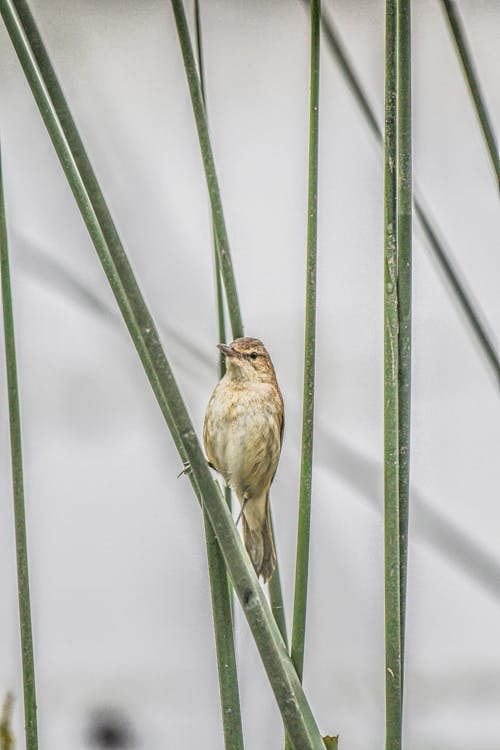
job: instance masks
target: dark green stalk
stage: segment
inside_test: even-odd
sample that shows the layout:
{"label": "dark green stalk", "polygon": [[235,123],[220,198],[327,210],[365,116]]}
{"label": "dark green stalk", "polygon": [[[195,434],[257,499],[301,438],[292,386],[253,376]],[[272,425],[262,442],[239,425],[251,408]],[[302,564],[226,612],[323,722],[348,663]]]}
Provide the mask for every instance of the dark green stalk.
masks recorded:
{"label": "dark green stalk", "polygon": [[411,373],[411,309],[412,253],[412,160],[411,137],[411,13],[410,0],[398,0],[398,66],[398,121],[397,132],[398,154],[398,221],[397,238],[398,262],[399,374],[398,396],[399,400],[399,512],[400,536],[400,598],[401,620],[400,624],[401,680],[401,689],[403,693],[407,574],[410,453]]}
{"label": "dark green stalk", "polygon": [[243,750],[244,745],[243,738],[233,627],[232,589],[229,584],[224,560],[206,510],[203,508],[204,523],[213,614],[218,670],[224,740],[226,750]]}
{"label": "dark green stalk", "polygon": [[[286,621],[279,565],[278,554],[277,556],[276,567],[272,576],[269,582],[269,596],[271,609],[277,625],[283,639],[284,644],[288,649],[288,641]],[[272,514],[271,516],[271,524],[273,527]],[[273,529],[273,537],[275,540],[274,527]]]}
{"label": "dark green stalk", "polygon": [[[224,307],[223,288],[219,256],[220,252],[218,248],[218,240],[213,215],[212,218],[212,225],[216,290],[218,329],[218,336],[220,344],[226,342],[225,312]],[[205,115],[208,122],[208,116],[206,104],[206,94],[205,79],[203,59],[203,52],[201,22],[199,0],[195,0],[195,16],[196,46],[200,88],[203,103],[205,110]],[[226,369],[225,355],[221,352],[219,356],[219,375],[221,379],[224,376]],[[230,503],[230,491],[228,490],[227,495]]]}
{"label": "dark green stalk", "polygon": [[[9,34],[86,225],[162,412],[183,460],[189,460],[191,480],[196,491],[200,493],[244,613],[248,621],[270,681],[288,733],[296,750],[324,750],[322,740],[303,691],[278,629],[227,506],[212,478],[189,416],[159,339],[154,323],[140,291],[122,246],[108,244],[103,231],[104,218],[96,205],[86,176],[79,167],[82,155],[73,151],[70,144],[75,134],[69,135],[70,121],[62,122],[42,71],[37,66],[22,24],[15,11],[13,0],[3,0],[1,12]],[[85,156],[85,166],[91,170],[90,164]]]}
{"label": "dark green stalk", "polygon": [[304,343],[304,382],[299,513],[291,656],[298,675],[302,680],[303,670],[307,599],[312,477],[315,359],[316,286],[317,228],[319,101],[320,23],[320,0],[311,0],[311,44],[310,89],[309,158],[307,241],[305,345]]}
{"label": "dark green stalk", "polygon": [[498,188],[500,192],[500,158],[496,138],[482,93],[479,80],[469,48],[465,31],[458,9],[454,0],[440,0],[446,14],[455,45],[477,114],[496,179]]}
{"label": "dark green stalk", "polygon": [[[225,563],[207,514],[204,509],[204,523],[213,611],[221,704],[225,747],[229,750],[240,750],[244,747],[236,661],[233,622],[233,594],[231,585],[228,579]],[[224,313],[224,305],[217,239],[212,220],[218,319],[219,342],[226,342]],[[199,2],[195,0],[196,43],[201,90],[204,106],[206,102]],[[220,377],[225,374],[225,358],[221,352],[219,363]],[[231,496],[230,489],[225,487],[225,500],[231,510]]]}
{"label": "dark green stalk", "polygon": [[[416,215],[420,222],[432,252],[436,258],[468,322],[481,350],[492,369],[496,378],[500,383],[500,358],[496,347],[488,331],[488,327],[482,318],[483,317],[470,293],[461,279],[450,251],[445,246],[444,242],[424,206],[423,199],[414,195],[414,206]],[[338,33],[333,24],[324,14],[322,20],[322,28],[329,46],[336,59],[342,73],[370,129],[380,146],[383,144],[383,135],[372,107],[350,60]]]}
{"label": "dark green stalk", "polygon": [[16,358],[15,337],[9,263],[7,230],[0,155],[0,266],[8,395],[13,491],[19,609],[24,699],[26,750],[38,750],[35,676],[29,583],[29,570],[24,495],[21,426]]}
{"label": "dark green stalk", "polygon": [[385,593],[386,721],[386,750],[401,750],[401,640],[400,575],[399,464],[399,405],[398,384],[399,356],[398,333],[397,232],[397,128],[396,123],[397,101],[397,59],[396,52],[397,30],[396,0],[386,0],[385,81],[384,192],[384,505]]}
{"label": "dark green stalk", "polygon": [[207,120],[199,78],[182,0],[171,0],[179,38],[198,134],[206,176],[212,212],[213,224],[217,239],[215,247],[219,257],[221,272],[224,284],[233,338],[237,338],[243,336],[243,325],[239,305],[234,272],[232,264],[227,233],[213,155],[209,136]]}
{"label": "dark green stalk", "polygon": [[[277,623],[286,645],[287,639],[285,615],[278,558],[275,571],[269,584],[269,592],[271,607]],[[215,218],[212,213],[213,243],[214,241],[217,303],[219,330],[219,342],[226,342],[224,319],[224,304],[222,292],[221,271],[219,258],[220,252],[217,233],[215,229]],[[199,2],[195,0],[195,31],[197,58],[199,74],[199,85],[205,113],[205,120],[208,121],[208,115],[206,105],[206,92],[203,57],[201,22]],[[221,353],[220,362],[220,378],[225,374],[225,357]],[[231,492],[227,486],[225,490],[226,499],[231,509]],[[205,156],[205,160],[210,163],[211,155]],[[204,141],[200,140],[202,150]],[[234,338],[239,335],[233,331]],[[187,76],[189,74],[186,68]],[[208,140],[208,133],[206,139]]]}

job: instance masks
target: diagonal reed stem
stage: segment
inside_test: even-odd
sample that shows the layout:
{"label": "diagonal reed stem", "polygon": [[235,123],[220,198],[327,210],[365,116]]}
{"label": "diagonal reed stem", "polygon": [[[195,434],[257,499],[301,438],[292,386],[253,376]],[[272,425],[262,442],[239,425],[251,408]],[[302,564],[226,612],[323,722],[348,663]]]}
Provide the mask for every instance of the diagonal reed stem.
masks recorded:
{"label": "diagonal reed stem", "polygon": [[237,594],[255,640],[282,715],[286,730],[296,750],[324,750],[323,743],[310,708],[269,607],[226,504],[217,486],[213,481],[184,403],[162,347],[152,318],[143,298],[121,243],[108,244],[103,229],[110,212],[101,213],[101,207],[95,200],[86,169],[92,170],[88,159],[71,147],[75,143],[72,120],[59,117],[57,104],[52,97],[44,73],[37,64],[34,53],[12,0],[4,0],[0,9],[8,32],[101,262],[152,388],[182,459],[189,461],[193,486],[201,495]]}
{"label": "diagonal reed stem", "polygon": [[399,395],[398,378],[399,364],[397,255],[398,251],[397,222],[397,103],[397,19],[396,0],[386,0],[385,101],[384,176],[384,514],[385,600],[386,734],[386,750],[401,750],[401,638],[400,577],[399,430]]}
{"label": "diagonal reed stem", "polygon": [[485,143],[497,182],[497,186],[500,192],[500,158],[495,134],[493,129],[470,50],[468,44],[464,26],[458,9],[454,0],[440,0],[446,15],[456,48],[475,108],[482,131]]}
{"label": "diagonal reed stem", "polygon": [[0,154],[0,267],[8,396],[14,511],[20,629],[24,698],[26,750],[37,750],[38,743],[35,676],[29,582],[29,569],[24,496],[21,423],[17,374],[15,336],[9,262],[7,230],[3,186],[1,159]]}
{"label": "diagonal reed stem", "polygon": [[400,597],[400,612],[401,691],[403,695],[407,573],[410,475],[410,424],[411,402],[411,308],[412,278],[412,166],[411,121],[411,13],[410,0],[398,0],[397,6],[398,12],[397,34],[398,40],[398,116],[397,137],[398,159],[398,196],[397,201],[398,219],[397,236],[398,300],[399,382],[398,387],[399,457]]}
{"label": "diagonal reed stem", "polygon": [[298,676],[302,679],[303,669],[307,600],[312,478],[315,364],[316,290],[318,175],[319,99],[320,31],[320,0],[312,0],[310,13],[311,33],[309,133],[309,155],[306,290],[305,338],[304,351],[304,379],[299,513],[293,621],[291,654]]}
{"label": "diagonal reed stem", "polygon": [[[429,213],[424,207],[423,197],[414,194],[414,209],[428,242],[429,246],[441,269],[455,297],[488,364],[491,368],[498,383],[500,384],[500,359],[496,345],[488,331],[488,326],[484,320],[484,316],[462,279],[450,250],[445,245],[435,224],[431,219]],[[335,26],[324,13],[322,19],[322,27],[326,40],[353,95],[371,131],[379,145],[383,145],[383,135],[372,107],[357,75]]]}

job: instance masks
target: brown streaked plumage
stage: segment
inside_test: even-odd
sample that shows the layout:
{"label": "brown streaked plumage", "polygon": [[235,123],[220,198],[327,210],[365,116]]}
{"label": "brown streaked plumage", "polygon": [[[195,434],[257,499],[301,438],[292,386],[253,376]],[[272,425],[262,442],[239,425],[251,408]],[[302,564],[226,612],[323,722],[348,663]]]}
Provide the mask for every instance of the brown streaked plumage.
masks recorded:
{"label": "brown streaked plumage", "polygon": [[209,462],[222,476],[238,497],[243,509],[242,519],[244,542],[257,574],[266,582],[271,577],[276,564],[269,510],[269,489],[274,477],[280,456],[284,422],[283,401],[271,359],[261,340],[246,337],[237,339],[228,346],[221,344],[217,345],[226,356],[227,371],[214,390],[207,407],[204,425],[204,445]]}

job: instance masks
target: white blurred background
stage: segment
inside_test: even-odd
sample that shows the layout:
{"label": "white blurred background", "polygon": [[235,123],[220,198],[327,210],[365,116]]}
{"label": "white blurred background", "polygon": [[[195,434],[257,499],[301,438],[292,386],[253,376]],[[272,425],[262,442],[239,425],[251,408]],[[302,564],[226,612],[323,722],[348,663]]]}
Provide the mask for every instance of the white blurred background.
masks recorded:
{"label": "white blurred background", "polygon": [[[187,479],[176,479],[180,462],[140,365],[3,25],[0,31],[0,120],[18,352],[41,750],[111,747],[160,750],[223,746],[202,517]],[[340,735],[341,750],[371,750],[384,745],[382,457],[383,453],[382,344],[382,157],[325,43],[321,55],[320,207],[315,465],[305,687],[322,732]],[[417,226],[414,241],[414,336],[412,472],[405,718],[406,750],[497,750],[500,731],[500,505],[500,412],[498,386]],[[198,430],[217,375],[217,330],[208,203],[195,127],[170,4],[156,1],[34,0],[30,4],[138,279],[161,331],[164,345]],[[246,333],[263,339],[272,354],[285,400],[287,422],[283,453],[272,496],[289,626],[293,595],[300,438],[304,304],[309,38],[308,15],[301,1],[206,0],[201,2],[210,123]],[[495,181],[441,7],[437,0],[413,2],[414,169],[417,181],[464,278],[493,331],[500,329],[500,213]],[[0,697],[9,689],[16,695],[15,730],[22,748],[22,699],[4,355],[0,370]],[[383,113],[384,6],[381,0],[324,2],[324,10],[336,24],[380,119]],[[246,750],[282,748],[281,720],[245,620],[237,613],[237,646]],[[500,6],[496,0],[459,0],[460,8],[494,125],[500,120]]]}

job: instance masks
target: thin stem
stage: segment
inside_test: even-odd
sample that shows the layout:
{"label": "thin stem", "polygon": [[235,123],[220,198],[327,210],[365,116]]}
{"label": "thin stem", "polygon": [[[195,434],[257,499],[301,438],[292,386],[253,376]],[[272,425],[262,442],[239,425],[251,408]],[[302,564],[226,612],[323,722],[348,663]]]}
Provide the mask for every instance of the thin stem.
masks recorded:
{"label": "thin stem", "polygon": [[401,612],[400,633],[401,673],[401,691],[403,694],[407,574],[410,455],[411,372],[411,312],[412,270],[412,159],[411,136],[411,13],[410,0],[398,0],[398,66],[398,123],[397,132],[398,154],[398,227],[397,231],[398,267],[399,377],[398,391],[399,403],[398,411],[399,425],[399,514],[400,536],[400,606]]}
{"label": "thin stem", "polygon": [[[285,727],[297,750],[324,750],[322,739],[290,658],[227,506],[212,477],[164,351],[152,318],[138,286],[122,245],[108,245],[102,226],[103,217],[93,201],[85,175],[79,166],[82,154],[72,152],[68,130],[70,121],[62,122],[42,71],[37,65],[23,26],[14,8],[13,0],[4,0],[1,9],[5,24],[67,178],[152,388],[182,459],[190,462],[190,476],[195,492],[200,493],[244,613],[248,621],[285,723]],[[91,169],[86,158],[84,163]]]}
{"label": "thin stem", "polygon": [[[213,214],[211,218],[212,228],[216,290],[218,333],[219,342],[222,343],[226,342],[225,312],[224,307],[223,286],[219,256],[218,241]],[[205,75],[203,57],[203,52],[201,20],[199,0],[195,0],[194,11],[195,9],[195,31],[197,58],[200,88],[206,117],[208,122],[206,95]],[[219,375],[221,379],[224,375],[226,370],[226,363],[224,354],[220,351],[219,358]],[[230,491],[227,489],[227,494],[230,504]]]}
{"label": "thin stem", "polygon": [[223,728],[225,748],[229,750],[244,750],[243,736],[233,629],[232,590],[229,585],[225,563],[207,513],[203,511],[210,584],[216,647]]}
{"label": "thin stem", "polygon": [[307,243],[305,343],[304,347],[304,380],[299,514],[292,639],[291,656],[299,677],[302,680],[303,670],[307,598],[312,478],[315,363],[316,283],[317,233],[318,152],[319,116],[320,13],[320,0],[311,0],[311,38],[309,156]]}
{"label": "thin stem", "polygon": [[225,222],[213,155],[209,136],[208,127],[202,92],[183,4],[182,0],[171,0],[192,103],[206,176],[212,212],[214,229],[217,237],[216,250],[219,257],[221,273],[223,278],[233,338],[237,338],[243,336],[243,327]]}
{"label": "thin stem", "polygon": [[[222,556],[212,527],[204,509],[204,522],[215,634],[221,706],[225,747],[229,750],[240,750],[244,747],[234,638],[233,593]],[[226,342],[224,313],[224,303],[216,232],[212,217],[212,227],[218,320],[219,342]],[[196,46],[200,81],[203,103],[206,109],[206,98],[202,46],[201,24],[199,2],[195,0]],[[219,363],[220,378],[225,374],[225,358],[221,352]],[[231,509],[231,491],[225,487],[225,498],[229,509]]]}
{"label": "thin stem", "polygon": [[26,750],[38,750],[35,673],[33,647],[29,579],[29,568],[24,496],[21,423],[16,358],[15,336],[9,262],[7,230],[2,177],[1,156],[0,157],[0,266],[8,395],[14,511],[20,629],[24,698]]}
{"label": "thin stem", "polygon": [[[271,608],[286,645],[287,637],[283,598],[279,568],[279,562],[277,558],[275,571],[269,583],[269,593]],[[215,266],[219,337],[220,342],[225,342],[226,338],[224,319],[224,303],[222,291],[220,257],[220,252],[217,233],[215,229],[215,218],[212,213],[213,240],[215,255]],[[195,32],[197,59],[199,74],[199,85],[205,113],[205,118],[208,123],[205,75],[204,70],[201,19],[199,4],[198,0],[195,0]],[[225,356],[221,353],[219,364],[221,378],[225,373]],[[231,509],[231,491],[227,486],[225,492],[228,505]],[[210,155],[204,157],[210,161]],[[200,139],[202,150],[204,144]],[[275,549],[278,549],[275,542]],[[273,536],[275,541],[274,529]]]}
{"label": "thin stem", "polygon": [[400,595],[400,543],[399,494],[399,415],[398,374],[399,362],[398,325],[397,242],[397,133],[396,122],[397,100],[397,61],[396,52],[397,30],[396,0],[386,0],[385,103],[384,174],[384,504],[385,572],[386,733],[386,750],[401,750],[401,622]]}
{"label": "thin stem", "polygon": [[[416,215],[426,236],[429,246],[452,290],[478,344],[495,376],[496,380],[500,383],[500,359],[495,343],[488,332],[488,326],[481,311],[463,281],[451,252],[446,246],[428,212],[424,207],[423,198],[414,194],[413,202]],[[341,71],[371,131],[379,145],[383,146],[383,135],[372,107],[357,75],[335,26],[324,13],[322,19],[322,28],[330,49],[334,55]]]}
{"label": "thin stem", "polygon": [[455,45],[469,89],[483,134],[484,139],[496,179],[498,188],[500,192],[500,158],[495,134],[493,129],[472,57],[468,44],[466,35],[459,11],[454,0],[440,0],[446,14]]}
{"label": "thin stem", "polygon": [[[284,605],[278,556],[277,554],[276,566],[274,572],[269,581],[269,595],[271,610],[286,647],[288,648],[288,641],[286,621]],[[271,522],[273,539],[275,539],[274,527],[271,513]],[[277,550],[276,543],[274,548]]]}

